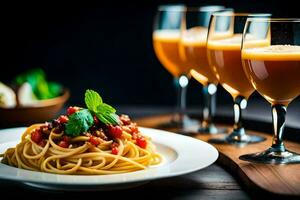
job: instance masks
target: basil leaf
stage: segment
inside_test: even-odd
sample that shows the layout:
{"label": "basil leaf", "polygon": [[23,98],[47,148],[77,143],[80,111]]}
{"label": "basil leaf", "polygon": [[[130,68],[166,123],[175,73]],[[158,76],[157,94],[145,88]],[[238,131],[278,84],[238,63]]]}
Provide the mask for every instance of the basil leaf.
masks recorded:
{"label": "basil leaf", "polygon": [[106,113],[115,113],[116,111],[116,109],[109,105],[105,103],[103,103],[97,106],[97,112]]}
{"label": "basil leaf", "polygon": [[95,112],[97,111],[97,107],[101,104],[103,103],[101,96],[96,92],[92,90],[86,90],[85,95],[85,103],[87,107],[90,111]]}
{"label": "basil leaf", "polygon": [[94,123],[92,114],[87,109],[83,109],[69,116],[69,120],[65,126],[65,131],[66,135],[73,136],[77,136],[81,133],[86,132],[93,124]]}
{"label": "basil leaf", "polygon": [[110,113],[107,115],[105,115],[105,118],[113,125],[120,125],[121,123],[121,122],[118,115],[114,113]]}
{"label": "basil leaf", "polygon": [[100,95],[96,92],[92,90],[86,90],[85,97],[85,102],[87,107],[90,111],[93,114],[103,123],[107,125],[111,125],[110,124],[114,125],[121,124],[121,122],[118,115],[114,113],[116,113],[116,109],[109,105],[103,102],[103,101]]}

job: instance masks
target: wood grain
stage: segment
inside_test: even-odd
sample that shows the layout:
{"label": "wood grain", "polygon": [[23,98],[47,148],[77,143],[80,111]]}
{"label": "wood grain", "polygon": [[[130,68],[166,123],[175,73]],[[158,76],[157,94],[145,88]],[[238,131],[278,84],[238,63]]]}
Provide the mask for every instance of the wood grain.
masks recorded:
{"label": "wood grain", "polygon": [[[250,163],[239,159],[239,156],[249,153],[253,153],[262,151],[271,146],[272,136],[260,132],[250,131],[246,132],[250,134],[266,137],[265,141],[260,143],[252,144],[242,147],[224,144],[213,144],[218,150],[220,154],[218,161],[225,166],[231,171],[238,175],[243,182],[249,189],[256,190],[261,189],[267,192],[277,195],[300,196],[300,164],[281,165],[265,164]],[[141,126],[154,128],[158,128],[161,123],[167,122],[171,119],[169,115],[162,115],[137,119],[136,122]],[[192,136],[205,142],[212,138],[221,137],[225,137],[221,133],[213,136],[201,134],[197,134]],[[292,151],[300,152],[300,144],[290,141],[285,141],[286,148]],[[164,129],[177,132],[176,128],[165,128]]]}
{"label": "wood grain", "polygon": [[[214,164],[206,168],[192,173],[174,177],[150,181],[150,182],[135,188],[131,188],[123,190],[113,191],[88,191],[89,196],[113,199],[129,199],[133,200],[136,199],[141,200],[141,198],[146,199],[202,199],[233,200],[239,199],[244,200],[248,200],[252,198],[243,190],[233,177],[222,168],[215,164]],[[0,180],[0,190],[2,196],[8,195],[12,199],[21,198],[28,195],[34,199],[60,200],[61,199],[67,200],[82,199],[86,199],[87,192],[66,192],[68,191],[60,192],[50,192],[32,189],[25,186],[17,185],[13,182],[3,181]]]}

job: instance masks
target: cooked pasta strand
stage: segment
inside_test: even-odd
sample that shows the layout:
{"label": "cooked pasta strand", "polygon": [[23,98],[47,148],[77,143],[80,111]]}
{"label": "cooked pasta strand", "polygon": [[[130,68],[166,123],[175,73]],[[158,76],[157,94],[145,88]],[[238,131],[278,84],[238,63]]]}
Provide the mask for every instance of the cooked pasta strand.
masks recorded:
{"label": "cooked pasta strand", "polygon": [[98,175],[124,173],[144,169],[151,165],[154,165],[160,163],[162,159],[160,155],[155,152],[155,149],[149,138],[147,138],[149,145],[145,149],[138,146],[132,142],[132,138],[130,134],[125,132],[122,138],[114,140],[118,146],[118,151],[117,155],[111,153],[110,148],[114,141],[104,141],[100,144],[96,146],[90,144],[88,136],[78,136],[71,139],[72,142],[76,143],[75,146],[69,146],[69,148],[64,148],[56,144],[56,141],[61,140],[63,136],[63,132],[58,134],[52,130],[49,135],[49,137],[43,147],[31,140],[31,133],[44,124],[36,124],[27,128],[21,138],[21,142],[14,148],[7,149],[5,153],[0,155],[0,157],[3,157],[2,162],[15,167],[35,171],[39,171],[58,174]]}

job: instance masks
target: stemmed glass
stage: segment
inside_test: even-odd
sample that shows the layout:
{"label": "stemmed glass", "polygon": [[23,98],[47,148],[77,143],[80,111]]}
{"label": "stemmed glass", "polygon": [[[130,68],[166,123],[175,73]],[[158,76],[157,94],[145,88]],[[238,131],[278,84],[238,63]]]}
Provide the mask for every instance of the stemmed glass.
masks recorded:
{"label": "stemmed glass", "polygon": [[225,11],[223,12],[218,12],[213,14],[210,22],[208,35],[207,48],[208,57],[210,66],[214,71],[220,84],[230,93],[234,101],[234,121],[233,130],[229,135],[224,138],[214,138],[209,141],[213,143],[227,143],[240,145],[244,145],[248,143],[256,143],[264,140],[264,138],[257,136],[247,134],[242,124],[242,110],[246,108],[247,104],[247,100],[254,90],[253,86],[250,83],[243,71],[241,56],[241,50],[242,34],[247,17],[269,17],[269,14],[259,14],[237,13],[230,11]]}
{"label": "stemmed glass", "polygon": [[218,81],[213,71],[209,66],[208,62],[206,45],[208,28],[210,18],[213,12],[219,11],[225,9],[223,6],[218,6],[214,6],[192,7],[187,8],[183,17],[181,29],[180,51],[180,55],[185,66],[189,67],[191,75],[201,84],[203,85],[203,95],[204,99],[203,118],[201,125],[199,129],[199,133],[207,133],[212,134],[221,133],[225,130],[219,129],[213,124],[212,120],[215,114],[216,100],[215,95],[217,91],[217,87]]}
{"label": "stemmed glass", "polygon": [[300,163],[300,154],[287,150],[284,145],[282,139],[287,107],[292,100],[300,94],[300,19],[276,19],[255,18],[248,19],[244,29],[242,51],[242,60],[245,73],[253,86],[271,105],[273,124],[273,129],[274,133],[271,147],[263,152],[251,154],[243,155],[239,159],[255,162],[281,164],[288,163]]}
{"label": "stemmed glass", "polygon": [[174,79],[175,86],[178,94],[177,101],[177,107],[176,112],[173,116],[171,122],[167,124],[163,124],[163,126],[170,127],[179,127],[183,128],[189,125],[191,121],[187,116],[185,112],[186,110],[186,92],[189,81],[189,68],[182,62],[179,53],[180,29],[183,17],[186,7],[182,5],[165,5],[163,6],[159,6],[155,19],[154,23],[153,38],[153,44],[156,55],[163,66],[173,75]]}

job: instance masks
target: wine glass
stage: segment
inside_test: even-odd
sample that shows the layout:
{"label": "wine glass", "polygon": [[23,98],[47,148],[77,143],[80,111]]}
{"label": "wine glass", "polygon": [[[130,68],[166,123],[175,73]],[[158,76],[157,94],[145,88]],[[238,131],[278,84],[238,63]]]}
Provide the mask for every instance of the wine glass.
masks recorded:
{"label": "wine glass", "polygon": [[220,84],[233,97],[234,103],[234,121],[233,130],[229,135],[224,138],[214,138],[209,141],[213,143],[225,143],[243,145],[250,143],[254,143],[264,141],[263,137],[256,136],[247,134],[242,124],[242,110],[246,108],[248,98],[254,91],[254,89],[247,78],[243,70],[241,58],[241,50],[242,34],[247,17],[269,17],[269,14],[259,14],[239,13],[235,13],[231,11],[225,11],[223,12],[217,12],[213,14],[210,22],[208,36],[207,47],[208,51],[207,52],[210,66],[214,71]]}
{"label": "wine glass", "polygon": [[213,134],[225,132],[227,131],[216,127],[212,121],[215,114],[216,101],[216,97],[217,87],[218,81],[213,70],[209,67],[207,55],[207,50],[206,46],[208,29],[210,18],[213,12],[214,12],[226,9],[224,6],[213,5],[209,6],[197,7],[189,7],[187,8],[183,17],[181,28],[181,38],[179,48],[179,52],[183,62],[185,66],[189,67],[190,73],[199,83],[203,85],[203,95],[204,99],[203,118],[199,129],[199,133],[204,133]]}
{"label": "wine glass", "polygon": [[195,122],[187,117],[186,113],[186,92],[189,81],[189,69],[184,63],[181,59],[179,52],[180,30],[182,19],[184,15],[186,8],[184,5],[166,5],[162,6],[159,6],[155,19],[154,23],[153,38],[153,44],[156,55],[163,66],[173,75],[174,79],[175,86],[178,94],[177,101],[177,106],[176,113],[174,114],[170,123],[161,125],[164,127],[170,128],[173,127],[183,128],[187,127]]}
{"label": "wine glass", "polygon": [[262,152],[252,154],[242,155],[239,159],[254,162],[281,164],[288,163],[300,163],[300,154],[287,150],[284,145],[282,139],[285,122],[287,107],[291,101],[297,97],[300,93],[300,19],[260,19],[248,19],[244,29],[242,51],[242,60],[245,73],[253,86],[271,105],[273,128],[274,133],[271,147]]}

